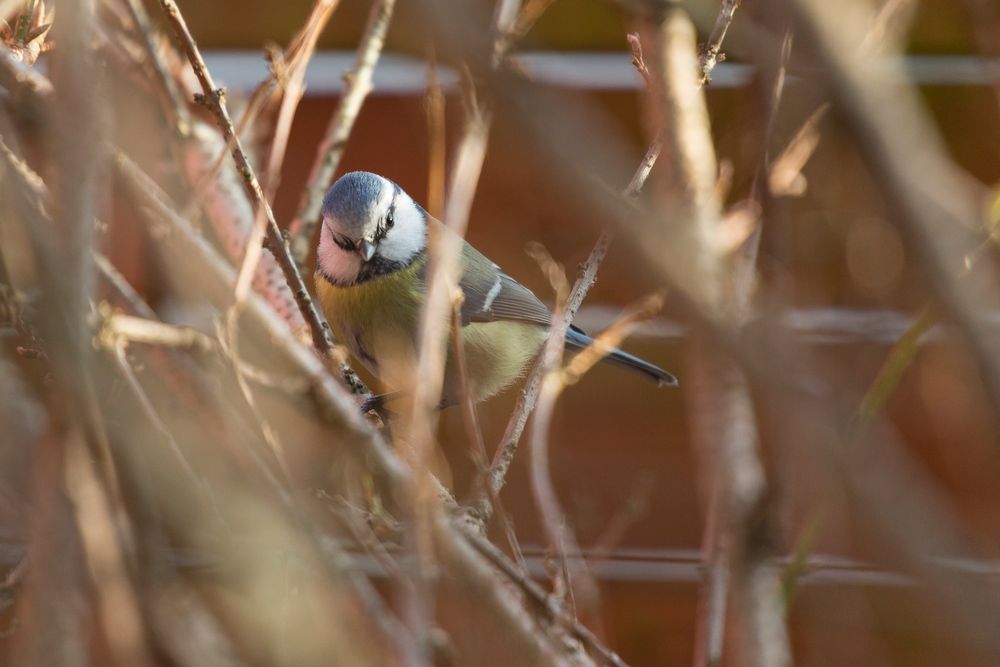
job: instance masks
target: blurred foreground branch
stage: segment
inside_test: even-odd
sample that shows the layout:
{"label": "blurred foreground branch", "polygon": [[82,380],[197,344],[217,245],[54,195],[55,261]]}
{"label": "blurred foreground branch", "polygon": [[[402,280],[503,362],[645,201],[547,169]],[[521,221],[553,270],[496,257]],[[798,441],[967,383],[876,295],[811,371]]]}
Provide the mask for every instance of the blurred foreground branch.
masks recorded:
{"label": "blurred foreground branch", "polygon": [[[791,655],[784,619],[778,568],[771,562],[770,541],[762,531],[768,524],[767,484],[758,449],[757,426],[746,380],[731,358],[710,347],[704,334],[697,335],[691,362],[691,415],[703,479],[711,480],[704,497],[720,494],[721,519],[714,523],[715,539],[729,556],[716,562],[723,571],[708,570],[700,639],[694,664],[717,664],[721,659],[720,624],[725,622],[725,586],[717,578],[731,579],[743,628],[741,653],[750,665],[790,665]],[[681,9],[650,10],[643,28],[644,41],[657,56],[650,62],[656,111],[664,146],[661,167],[666,175],[659,182],[660,229],[648,225],[642,234],[661,267],[694,303],[724,326],[739,326],[747,300],[726,294],[727,274],[731,269],[720,242],[722,213],[716,190],[717,167],[705,102],[698,85],[694,27]]]}

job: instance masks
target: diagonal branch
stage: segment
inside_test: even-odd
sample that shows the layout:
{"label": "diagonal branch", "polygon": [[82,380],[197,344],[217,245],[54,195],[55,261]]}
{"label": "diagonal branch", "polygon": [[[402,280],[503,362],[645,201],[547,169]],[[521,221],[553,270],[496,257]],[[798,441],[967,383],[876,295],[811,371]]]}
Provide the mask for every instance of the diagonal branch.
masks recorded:
{"label": "diagonal branch", "polygon": [[[254,170],[244,151],[225,104],[225,90],[216,87],[190,31],[174,0],[161,0],[161,6],[181,43],[203,90],[203,95],[196,98],[214,114],[226,141],[232,148],[232,155],[256,214],[262,217],[266,226],[265,243],[278,263],[295,297],[296,302],[310,328],[314,346],[324,358],[332,358],[333,343],[327,326],[321,321],[300,274],[285,244],[271,208],[264,196]],[[343,372],[345,381],[352,389],[357,390],[357,386],[352,380],[353,373],[345,368]]]}

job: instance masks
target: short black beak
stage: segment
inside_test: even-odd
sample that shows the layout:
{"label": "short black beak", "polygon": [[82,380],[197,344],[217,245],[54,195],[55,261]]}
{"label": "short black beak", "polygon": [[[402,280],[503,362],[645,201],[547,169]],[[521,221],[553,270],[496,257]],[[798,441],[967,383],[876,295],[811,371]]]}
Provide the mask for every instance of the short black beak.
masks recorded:
{"label": "short black beak", "polygon": [[364,261],[369,261],[374,256],[376,248],[374,244],[366,240],[362,240],[357,243],[356,247],[357,251]]}

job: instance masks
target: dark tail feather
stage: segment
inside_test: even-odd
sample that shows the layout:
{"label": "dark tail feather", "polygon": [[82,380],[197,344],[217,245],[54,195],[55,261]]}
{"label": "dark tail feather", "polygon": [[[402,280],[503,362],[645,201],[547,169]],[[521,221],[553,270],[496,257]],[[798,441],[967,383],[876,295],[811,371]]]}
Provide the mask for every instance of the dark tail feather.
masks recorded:
{"label": "dark tail feather", "polygon": [[[614,349],[601,360],[639,374],[661,386],[676,386],[678,382],[675,376],[639,358],[618,349]],[[566,335],[565,343],[567,348],[574,351],[580,351],[593,342],[592,338],[575,326],[571,326]]]}

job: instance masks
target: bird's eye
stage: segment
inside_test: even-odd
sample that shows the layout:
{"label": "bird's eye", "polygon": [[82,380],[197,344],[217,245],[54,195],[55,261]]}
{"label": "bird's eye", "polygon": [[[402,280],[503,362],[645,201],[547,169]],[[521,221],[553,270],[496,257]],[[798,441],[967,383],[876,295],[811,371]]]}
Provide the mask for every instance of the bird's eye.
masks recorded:
{"label": "bird's eye", "polygon": [[387,215],[385,222],[386,228],[392,228],[394,225],[394,216],[393,211],[390,210]]}

